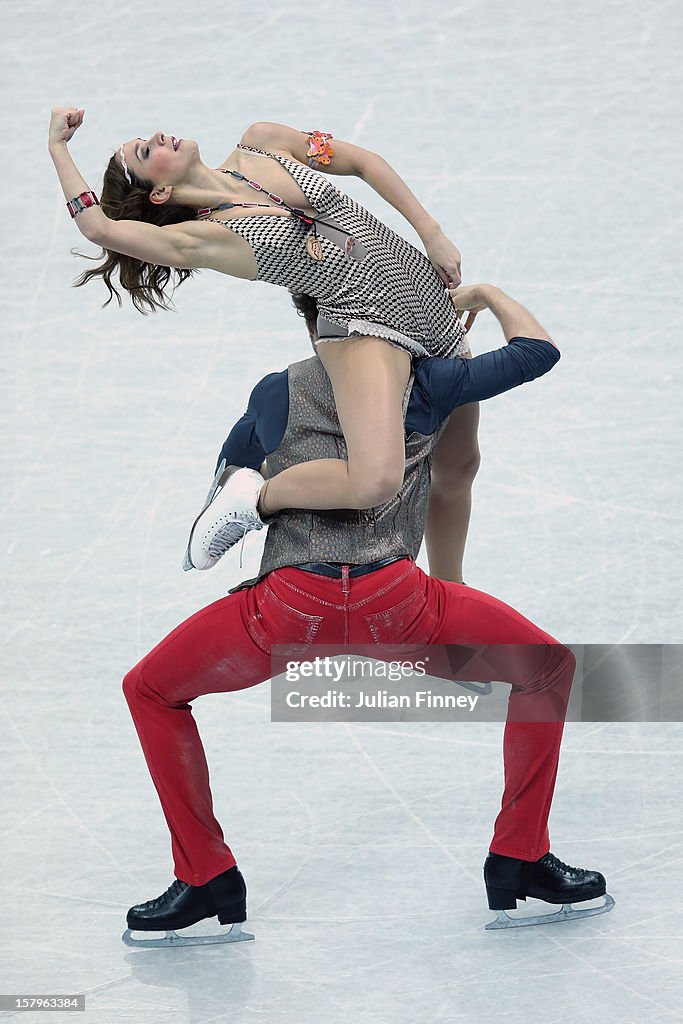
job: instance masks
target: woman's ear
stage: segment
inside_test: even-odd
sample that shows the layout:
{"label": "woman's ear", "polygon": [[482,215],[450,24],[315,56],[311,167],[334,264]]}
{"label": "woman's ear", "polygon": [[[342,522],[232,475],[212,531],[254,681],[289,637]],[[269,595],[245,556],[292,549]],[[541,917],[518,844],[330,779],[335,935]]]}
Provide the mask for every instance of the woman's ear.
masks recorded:
{"label": "woman's ear", "polygon": [[154,188],[150,195],[150,201],[156,205],[162,205],[169,201],[172,193],[172,186],[166,185],[161,185]]}

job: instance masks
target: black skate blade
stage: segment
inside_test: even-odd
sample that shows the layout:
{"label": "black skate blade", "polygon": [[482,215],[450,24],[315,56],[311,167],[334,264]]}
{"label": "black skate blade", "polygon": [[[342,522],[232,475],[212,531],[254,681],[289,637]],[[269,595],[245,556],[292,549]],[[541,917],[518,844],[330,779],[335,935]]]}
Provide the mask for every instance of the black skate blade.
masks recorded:
{"label": "black skate blade", "polygon": [[547,924],[562,923],[572,920],[577,920],[584,917],[595,916],[609,912],[615,905],[615,901],[609,894],[604,893],[604,903],[596,907],[587,907],[583,909],[574,909],[571,903],[563,904],[560,910],[550,914],[530,915],[512,918],[505,910],[496,911],[496,919],[485,926],[485,930],[500,930],[512,928],[529,927]]}
{"label": "black skate blade", "polygon": [[224,932],[208,935],[201,935],[179,934],[174,930],[166,930],[164,937],[140,939],[132,937],[135,929],[127,929],[122,936],[122,941],[127,945],[133,947],[159,948],[198,945],[229,943],[254,940],[255,935],[242,931],[241,923],[235,923]]}

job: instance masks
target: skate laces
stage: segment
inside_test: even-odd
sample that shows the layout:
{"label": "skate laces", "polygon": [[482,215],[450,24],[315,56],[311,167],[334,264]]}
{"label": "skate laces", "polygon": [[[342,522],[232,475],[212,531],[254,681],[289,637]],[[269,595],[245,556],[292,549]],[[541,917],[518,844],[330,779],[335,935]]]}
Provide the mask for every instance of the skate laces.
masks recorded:
{"label": "skate laces", "polygon": [[211,557],[220,558],[241,538],[242,542],[240,549],[240,560],[239,567],[242,568],[242,558],[245,538],[248,532],[262,528],[262,522],[257,514],[247,510],[240,513],[240,522],[228,522],[219,529],[209,543],[208,552]]}
{"label": "skate laces", "polygon": [[569,865],[563,862],[553,854],[549,852],[542,860],[545,862],[548,867],[555,867],[573,875],[579,875],[585,873],[585,869],[577,868]]}
{"label": "skate laces", "polygon": [[187,884],[177,878],[166,891],[161,895],[145,903],[144,906],[153,909],[157,908],[172,900],[180,893],[184,890]]}

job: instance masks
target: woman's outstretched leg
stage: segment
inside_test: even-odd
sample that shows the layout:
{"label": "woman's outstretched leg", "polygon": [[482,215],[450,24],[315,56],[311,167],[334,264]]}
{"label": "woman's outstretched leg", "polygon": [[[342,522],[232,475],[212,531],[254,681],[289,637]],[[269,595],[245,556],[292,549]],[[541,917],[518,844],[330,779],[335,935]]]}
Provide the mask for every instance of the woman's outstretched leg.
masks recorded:
{"label": "woman's outstretched leg", "polygon": [[432,465],[430,495],[425,531],[425,540],[431,576],[456,583],[463,583],[463,559],[471,512],[471,488],[480,464],[480,456],[478,444],[479,403],[472,403],[456,409],[451,413],[447,425],[434,450]]}
{"label": "woman's outstretched leg", "polygon": [[381,339],[365,337],[323,342],[318,346],[317,351],[331,381],[338,415],[346,443],[348,460],[323,459],[297,464],[269,479],[261,491],[258,510],[266,517],[285,508],[325,509],[346,508],[360,509],[373,507],[391,499],[400,489],[405,469],[405,439],[402,402],[410,371],[410,356],[408,352]]}

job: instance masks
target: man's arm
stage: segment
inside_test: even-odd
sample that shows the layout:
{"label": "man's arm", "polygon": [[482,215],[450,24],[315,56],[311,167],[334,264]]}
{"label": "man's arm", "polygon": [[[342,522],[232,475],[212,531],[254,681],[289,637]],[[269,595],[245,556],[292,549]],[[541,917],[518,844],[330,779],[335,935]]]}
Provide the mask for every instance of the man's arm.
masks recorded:
{"label": "man's arm", "polygon": [[286,427],[289,408],[287,370],[266,375],[252,390],[246,412],[233,427],[222,447],[217,460],[217,469],[224,458],[227,464],[249,468],[261,471],[266,455],[278,447]]}
{"label": "man's arm", "polygon": [[449,359],[433,357],[421,360],[416,366],[416,385],[405,426],[429,434],[458,406],[488,399],[547,373],[560,358],[559,350],[546,331],[529,311],[499,289],[490,285],[472,285],[450,290],[456,308],[476,313],[488,307],[500,322],[507,344],[502,348],[468,359]]}
{"label": "man's arm", "polygon": [[[499,321],[507,342],[516,337],[530,338],[547,341],[557,347],[543,327],[528,310],[497,287],[489,284],[473,285],[448,290],[456,309],[472,309],[471,301],[478,302],[479,307],[491,310]],[[468,289],[475,289],[473,296],[467,297]]]}

